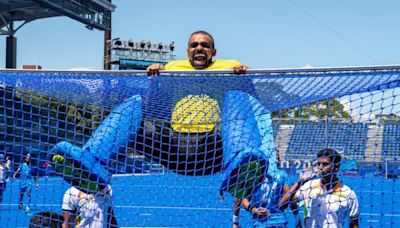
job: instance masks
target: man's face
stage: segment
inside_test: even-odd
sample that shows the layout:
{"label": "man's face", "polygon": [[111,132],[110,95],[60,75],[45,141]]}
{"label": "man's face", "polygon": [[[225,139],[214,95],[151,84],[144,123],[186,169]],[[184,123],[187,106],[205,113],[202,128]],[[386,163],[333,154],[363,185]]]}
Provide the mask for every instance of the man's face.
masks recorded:
{"label": "man's face", "polygon": [[210,65],[212,61],[212,57],[216,55],[216,49],[214,49],[214,44],[212,40],[208,35],[199,33],[200,34],[195,34],[190,37],[187,50],[188,57],[190,62],[193,67],[199,70],[206,68]]}
{"label": "man's face", "polygon": [[334,174],[336,174],[338,170],[338,166],[334,165],[330,158],[326,157],[319,157],[317,161],[317,168],[322,171],[322,177],[325,179],[330,180],[330,177]]}

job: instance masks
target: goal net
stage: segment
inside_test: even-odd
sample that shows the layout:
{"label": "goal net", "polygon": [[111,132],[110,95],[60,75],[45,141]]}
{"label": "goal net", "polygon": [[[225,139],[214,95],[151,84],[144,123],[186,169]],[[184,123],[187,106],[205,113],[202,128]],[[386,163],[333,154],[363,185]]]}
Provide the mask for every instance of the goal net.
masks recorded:
{"label": "goal net", "polygon": [[[74,218],[86,223],[94,217],[87,213],[92,209],[102,214],[97,222],[105,224],[113,218],[120,227],[225,227],[232,225],[233,205],[236,198],[249,200],[251,208],[265,207],[271,213],[270,217],[258,217],[242,208],[238,220],[244,228],[256,222],[268,223],[285,221],[291,226],[298,221],[312,221],[317,224],[347,224],[357,217],[361,227],[383,227],[400,225],[400,202],[397,198],[400,185],[398,179],[400,144],[400,67],[394,66],[279,70],[251,70],[244,75],[238,76],[228,71],[162,72],[160,76],[150,77],[143,71],[110,72],[104,71],[87,72],[57,71],[0,71],[0,135],[1,181],[0,223],[7,227],[24,227],[32,223],[54,220],[61,221],[63,212],[74,211]],[[283,186],[295,184],[300,173],[319,164],[317,153],[326,148],[334,149],[342,156],[343,166],[337,174],[340,183],[331,194],[349,207],[348,211],[335,211],[338,217],[332,218],[330,211],[337,203],[327,200],[322,208],[308,197],[306,182],[302,187],[305,193],[291,198],[291,203],[299,208],[296,217],[291,209],[280,208]],[[73,204],[73,198],[89,202],[88,198],[95,199],[92,208],[82,203]],[[355,193],[350,193],[342,185],[346,186]]]}

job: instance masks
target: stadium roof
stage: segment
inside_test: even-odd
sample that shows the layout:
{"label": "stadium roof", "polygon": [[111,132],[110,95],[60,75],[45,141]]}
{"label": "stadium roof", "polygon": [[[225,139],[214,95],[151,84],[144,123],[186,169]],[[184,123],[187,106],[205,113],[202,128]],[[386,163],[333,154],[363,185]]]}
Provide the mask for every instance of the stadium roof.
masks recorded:
{"label": "stadium roof", "polygon": [[[67,16],[87,25],[85,26],[90,29],[95,28],[101,30],[110,30],[111,26],[111,12],[113,12],[116,6],[106,0],[40,0],[0,0],[0,35],[13,35],[20,27],[29,22],[38,19],[59,16]],[[17,28],[14,28],[13,22],[17,22],[15,21],[22,22]]]}

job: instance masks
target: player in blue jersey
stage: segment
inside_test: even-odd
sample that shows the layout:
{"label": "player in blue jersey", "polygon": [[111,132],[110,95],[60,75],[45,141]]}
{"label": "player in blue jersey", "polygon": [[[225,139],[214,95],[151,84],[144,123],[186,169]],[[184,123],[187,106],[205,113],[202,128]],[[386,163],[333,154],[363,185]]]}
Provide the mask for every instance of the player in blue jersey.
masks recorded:
{"label": "player in blue jersey", "polygon": [[253,227],[287,227],[287,221],[284,210],[279,208],[279,201],[286,191],[290,190],[289,180],[288,176],[285,171],[278,169],[274,176],[267,175],[265,179],[257,185],[255,187],[250,195],[242,200],[242,206],[246,209],[252,214],[253,222]]}
{"label": "player in blue jersey", "polygon": [[[284,170],[278,169],[272,173],[266,175],[264,179],[254,186],[254,188],[249,190],[247,196],[242,199],[236,199],[234,204],[233,227],[239,227],[239,218],[238,220],[240,205],[251,213],[253,221],[253,227],[263,227],[286,228],[288,223],[284,210],[279,207],[279,201],[282,197],[290,188],[289,178],[287,174]],[[298,213],[296,205],[291,205],[291,208],[296,218]],[[278,163],[280,158],[276,155]]]}
{"label": "player in blue jersey", "polygon": [[29,165],[30,161],[30,157],[28,156],[24,158],[23,163],[21,163],[16,171],[13,176],[15,179],[18,173],[20,174],[20,194],[19,205],[19,209],[23,209],[23,198],[25,193],[27,193],[28,199],[28,203],[26,209],[25,207],[25,211],[29,211],[30,210],[29,206],[31,199],[31,192],[34,180],[37,189],[39,186],[39,184],[36,177],[32,175],[32,170],[30,166]]}

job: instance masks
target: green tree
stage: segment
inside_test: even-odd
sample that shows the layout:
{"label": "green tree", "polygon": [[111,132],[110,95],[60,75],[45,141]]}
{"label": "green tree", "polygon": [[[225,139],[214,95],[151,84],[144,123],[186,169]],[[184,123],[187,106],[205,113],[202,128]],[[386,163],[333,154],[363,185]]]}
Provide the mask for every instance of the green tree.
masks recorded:
{"label": "green tree", "polygon": [[400,124],[400,116],[394,114],[391,114],[387,115],[381,115],[376,117],[379,118],[379,123],[380,125],[391,124]]}
{"label": "green tree", "polygon": [[273,117],[278,118],[292,118],[304,121],[325,119],[327,118],[331,120],[334,119],[342,120],[343,119],[348,119],[351,117],[349,113],[344,110],[344,106],[340,103],[338,99],[334,98],[329,100],[315,102],[298,106],[292,108],[280,110],[272,113]]}
{"label": "green tree", "polygon": [[[32,112],[40,115],[33,115],[38,118],[43,117],[51,117],[48,119],[55,119],[58,123],[58,132],[60,138],[66,133],[65,131],[82,133],[87,136],[92,134],[92,133],[98,126],[108,113],[101,108],[93,105],[87,105],[72,101],[68,101],[64,99],[60,99],[28,91],[17,89],[16,92],[16,97],[26,104],[32,106]],[[33,122],[39,122],[38,120],[32,119]],[[50,121],[47,125],[51,125]]]}

